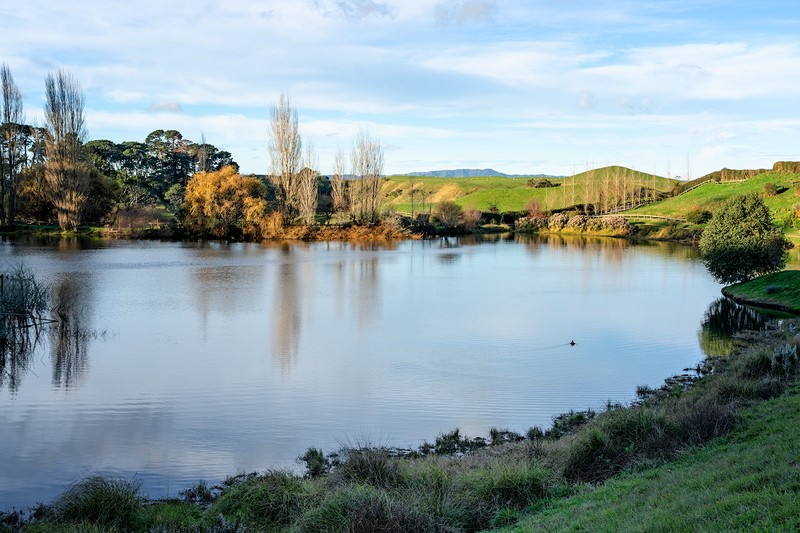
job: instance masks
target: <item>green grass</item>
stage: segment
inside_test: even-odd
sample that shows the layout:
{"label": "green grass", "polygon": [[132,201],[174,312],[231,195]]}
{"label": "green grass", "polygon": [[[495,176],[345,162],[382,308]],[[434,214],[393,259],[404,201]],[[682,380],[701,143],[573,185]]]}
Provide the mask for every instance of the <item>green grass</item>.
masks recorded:
{"label": "green grass", "polygon": [[622,476],[584,494],[560,501],[505,530],[509,532],[549,531],[797,531],[800,527],[800,442],[796,439],[800,431],[800,387],[795,386],[782,396],[760,404],[744,412],[742,425],[730,435],[707,447],[694,449],[676,461],[643,471]]}
{"label": "green grass", "polygon": [[725,294],[761,307],[778,306],[795,313],[800,314],[800,270],[786,270],[763,276],[752,280],[732,285],[723,289]]}
{"label": "green grass", "polygon": [[423,210],[423,197],[426,211],[429,205],[445,201],[453,201],[467,210],[471,208],[488,211],[495,206],[499,212],[525,211],[529,201],[536,200],[543,210],[560,209],[582,204],[583,193],[586,188],[594,190],[624,178],[645,188],[655,187],[660,193],[665,193],[675,187],[676,181],[616,166],[611,166],[584,172],[565,178],[550,178],[552,182],[561,185],[550,188],[533,188],[528,185],[529,178],[478,177],[470,178],[438,178],[403,176],[395,176],[386,179],[383,190],[386,200],[385,204],[403,213],[411,213],[411,189],[417,191],[414,200],[416,213]]}
{"label": "green grass", "polygon": [[765,183],[773,183],[780,189],[786,189],[775,196],[765,198],[765,202],[770,210],[774,220],[781,221],[791,212],[793,206],[800,203],[800,198],[794,193],[794,182],[800,181],[800,174],[775,172],[770,171],[758,175],[746,181],[738,182],[706,183],[686,193],[652,204],[626,212],[626,215],[643,214],[679,218],[684,218],[692,209],[701,209],[713,211],[729,198],[735,195],[753,192],[762,193]]}

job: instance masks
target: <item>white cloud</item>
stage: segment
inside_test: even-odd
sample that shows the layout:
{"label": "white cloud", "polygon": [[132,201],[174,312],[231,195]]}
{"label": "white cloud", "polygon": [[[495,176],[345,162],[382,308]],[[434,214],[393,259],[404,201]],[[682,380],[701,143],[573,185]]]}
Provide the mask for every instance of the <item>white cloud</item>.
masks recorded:
{"label": "white cloud", "polygon": [[148,106],[148,111],[159,112],[181,113],[183,109],[180,103],[176,101],[157,101],[159,102],[154,102]]}
{"label": "white cloud", "polygon": [[736,146],[735,151],[706,150],[702,164],[715,164],[724,153],[739,160],[760,153],[789,153],[798,136],[798,124],[779,121],[794,107],[800,92],[800,52],[789,14],[769,0],[758,11],[725,5],[726,20],[708,17],[708,5],[723,9],[716,1],[698,6],[677,1],[620,3],[609,0],[567,2],[511,0],[317,0],[225,1],[134,0],[99,10],[89,1],[34,0],[0,5],[0,56],[8,62],[23,92],[28,117],[40,116],[45,73],[61,66],[75,74],[87,93],[90,135],[122,140],[143,139],[152,129],[173,128],[194,139],[204,130],[211,143],[230,150],[246,171],[266,168],[266,123],[268,106],[286,90],[298,107],[303,133],[316,138],[322,163],[336,143],[348,146],[357,128],[366,126],[393,148],[386,170],[397,161],[519,161],[520,165],[545,163],[559,169],[586,160],[625,160],[653,166],[719,145]]}
{"label": "white cloud", "polygon": [[386,17],[391,16],[392,12],[391,8],[385,3],[372,0],[312,0],[311,5],[318,9],[327,16],[341,16],[350,20],[358,20],[374,16],[381,17]]}
{"label": "white cloud", "polygon": [[442,24],[460,24],[478,22],[492,22],[497,11],[497,7],[495,1],[481,0],[449,0],[436,4],[434,12],[437,23]]}

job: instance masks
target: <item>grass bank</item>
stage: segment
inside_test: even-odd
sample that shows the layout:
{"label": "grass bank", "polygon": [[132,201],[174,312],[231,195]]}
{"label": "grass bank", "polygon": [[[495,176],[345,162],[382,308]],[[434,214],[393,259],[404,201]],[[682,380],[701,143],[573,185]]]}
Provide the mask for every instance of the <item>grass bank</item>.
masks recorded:
{"label": "grass bank", "polygon": [[745,282],[732,285],[723,289],[723,294],[741,303],[754,306],[785,311],[796,314],[800,314],[800,270],[786,270],[770,274]]}
{"label": "grass bank", "polygon": [[565,529],[649,530],[680,529],[742,529],[754,524],[765,530],[797,529],[800,512],[800,470],[797,465],[800,448],[795,439],[800,427],[800,390],[797,385],[799,338],[795,321],[774,322],[764,331],[740,336],[730,357],[707,359],[690,373],[670,379],[660,389],[638,388],[639,400],[628,406],[610,404],[603,411],[575,411],[556,417],[547,432],[534,426],[524,435],[494,428],[486,438],[468,438],[456,430],[414,450],[394,450],[368,443],[353,443],[331,453],[311,448],[301,459],[308,468],[304,477],[282,471],[236,476],[215,487],[201,482],[175,500],[149,502],[141,495],[137,481],[90,477],[69,488],[59,499],[23,513],[1,516],[4,531],[315,531],[367,532],[470,531],[507,527],[512,531]]}
{"label": "grass bank", "polygon": [[586,487],[583,494],[553,502],[549,508],[530,515],[503,532],[556,531],[800,531],[800,443],[796,440],[800,430],[800,386],[794,385],[781,397],[760,403],[741,412],[739,426],[729,435],[708,446],[691,450],[671,463],[623,475],[596,488]]}

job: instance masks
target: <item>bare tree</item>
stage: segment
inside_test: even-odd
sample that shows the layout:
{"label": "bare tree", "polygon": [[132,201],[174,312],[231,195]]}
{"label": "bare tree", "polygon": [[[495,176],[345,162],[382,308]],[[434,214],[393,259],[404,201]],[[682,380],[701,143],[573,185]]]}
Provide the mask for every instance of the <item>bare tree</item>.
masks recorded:
{"label": "bare tree", "polygon": [[4,63],[0,69],[0,84],[2,88],[2,131],[4,142],[3,150],[0,154],[0,225],[5,226],[13,225],[16,215],[16,190],[18,183],[18,166],[22,163],[21,150],[25,149],[24,141],[21,147],[19,142],[23,136],[23,108],[22,97],[8,66]]}
{"label": "bare tree", "polygon": [[297,111],[291,104],[290,98],[286,94],[281,94],[279,102],[271,106],[270,111],[269,150],[271,162],[271,178],[276,189],[279,202],[284,213],[289,219],[298,213],[298,177],[301,161],[302,143],[298,127]]}
{"label": "bare tree", "polygon": [[318,200],[318,181],[319,173],[317,169],[319,167],[317,155],[313,145],[310,141],[307,141],[303,163],[303,167],[298,176],[298,190],[297,199],[299,215],[306,224],[310,225],[314,224]]}
{"label": "bare tree", "polygon": [[79,84],[70,74],[60,69],[55,76],[51,73],[46,76],[46,99],[44,111],[46,130],[46,150],[45,177],[49,195],[55,207],[59,224],[63,230],[75,230],[80,222],[81,211],[87,197],[90,172],[90,166],[83,146],[86,135],[84,112],[84,97]]}
{"label": "bare tree", "polygon": [[375,223],[378,218],[379,199],[384,160],[383,150],[378,140],[372,138],[366,130],[361,129],[354,145],[351,157],[353,180],[350,187],[350,200],[351,212],[356,220],[363,223]]}
{"label": "bare tree", "polygon": [[208,150],[208,146],[206,138],[204,132],[201,132],[201,136],[200,143],[195,155],[196,159],[196,167],[199,172],[208,172],[208,157],[209,155]]}
{"label": "bare tree", "polygon": [[344,176],[345,168],[344,153],[340,147],[335,154],[334,166],[334,170],[331,182],[331,192],[334,212],[339,212],[344,211],[347,207],[347,200]]}

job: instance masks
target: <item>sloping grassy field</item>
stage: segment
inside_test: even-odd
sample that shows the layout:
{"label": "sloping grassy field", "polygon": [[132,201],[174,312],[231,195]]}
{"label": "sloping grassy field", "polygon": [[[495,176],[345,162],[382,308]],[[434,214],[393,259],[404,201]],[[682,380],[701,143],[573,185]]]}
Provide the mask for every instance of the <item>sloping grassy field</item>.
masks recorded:
{"label": "sloping grassy field", "polygon": [[794,205],[800,204],[800,197],[795,194],[794,188],[796,183],[800,181],[800,174],[776,172],[769,171],[758,175],[746,181],[738,182],[706,183],[686,193],[652,204],[626,212],[631,215],[640,214],[680,218],[684,218],[692,209],[700,209],[713,211],[723,202],[732,196],[754,192],[762,193],[765,184],[774,183],[778,190],[778,195],[765,197],[765,201],[776,221],[781,221],[790,213]]}
{"label": "sloping grassy field", "polygon": [[537,180],[541,178],[515,178],[491,177],[459,178],[437,178],[406,176],[395,176],[387,178],[382,189],[387,205],[403,213],[412,213],[412,190],[415,212],[427,211],[431,206],[444,201],[452,201],[466,209],[472,208],[485,211],[495,208],[500,212],[525,211],[528,202],[535,199],[543,210],[560,209],[582,204],[587,191],[594,194],[603,188],[626,181],[630,188],[639,187],[650,189],[654,188],[660,193],[666,193],[674,187],[677,181],[656,176],[617,166],[611,166],[580,173],[566,178],[551,178],[550,182],[559,186],[546,188],[534,188],[529,183],[530,179]]}

